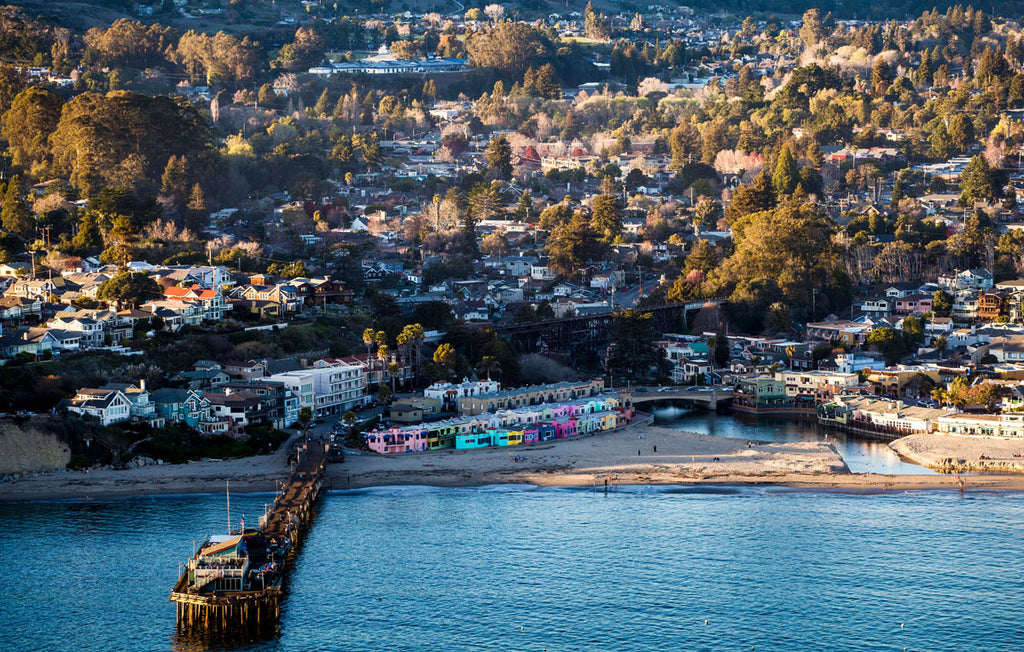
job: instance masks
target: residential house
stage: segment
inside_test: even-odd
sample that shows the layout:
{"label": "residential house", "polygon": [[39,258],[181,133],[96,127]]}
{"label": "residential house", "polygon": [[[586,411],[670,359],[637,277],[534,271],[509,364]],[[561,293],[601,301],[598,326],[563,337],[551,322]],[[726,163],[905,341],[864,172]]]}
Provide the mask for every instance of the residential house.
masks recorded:
{"label": "residential house", "polygon": [[204,288],[197,283],[189,287],[172,286],[165,289],[164,293],[165,299],[197,304],[201,307],[201,321],[219,321],[223,319],[224,313],[231,309],[224,296],[217,290]]}
{"label": "residential house", "polygon": [[81,388],[67,404],[67,411],[98,419],[101,425],[106,426],[121,422],[128,421],[131,417],[132,402],[121,390],[113,389]]}
{"label": "residential house", "polygon": [[870,322],[854,321],[838,321],[832,322],[807,323],[807,336],[809,340],[822,340],[832,342],[843,342],[851,346],[863,345],[868,335],[873,330],[873,326]]}
{"label": "residential house", "polygon": [[941,287],[950,290],[966,290],[985,291],[993,288],[994,284],[993,274],[988,270],[981,268],[973,268],[948,274],[943,274],[938,278],[938,282]]}
{"label": "residential house", "polygon": [[895,311],[897,314],[910,315],[920,315],[933,310],[933,296],[925,294],[909,294],[895,300]]}
{"label": "residential house", "polygon": [[1007,317],[1007,301],[1008,293],[1002,290],[991,290],[983,292],[979,297],[978,302],[977,315],[979,319],[990,321],[994,321],[1000,317]]}
{"label": "residential house", "polygon": [[38,298],[12,297],[4,297],[0,299],[0,321],[10,321],[19,322],[29,319],[40,319],[42,312],[42,301]]}

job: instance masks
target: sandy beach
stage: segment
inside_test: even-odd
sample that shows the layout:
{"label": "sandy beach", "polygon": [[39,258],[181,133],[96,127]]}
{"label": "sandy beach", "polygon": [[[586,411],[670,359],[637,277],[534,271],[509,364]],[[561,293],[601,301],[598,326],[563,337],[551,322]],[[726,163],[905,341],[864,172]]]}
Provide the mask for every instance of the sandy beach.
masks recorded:
{"label": "sandy beach", "polygon": [[[561,440],[525,446],[382,456],[373,454],[349,455],[345,463],[328,466],[328,488],[341,489],[397,485],[474,486],[493,484],[530,484],[540,486],[596,486],[625,484],[777,485],[807,489],[877,491],[957,488],[952,475],[888,475],[851,473],[833,444],[824,442],[757,443],[648,426],[637,426],[572,440]],[[0,484],[0,501],[62,500],[95,500],[147,495],[221,492],[228,480],[234,492],[273,491],[289,473],[285,449],[271,455],[234,460],[197,462],[181,465],[159,465],[124,470],[66,471],[28,476],[16,482]],[[905,459],[930,466],[945,458],[976,460],[981,454],[993,458],[984,475],[969,475],[967,489],[1024,490],[1024,460],[1012,456],[1024,452],[1024,442],[929,435],[908,437],[892,445]],[[998,473],[1016,469],[1020,473]]]}
{"label": "sandy beach", "polygon": [[154,465],[123,470],[105,469],[92,470],[87,473],[80,471],[61,471],[27,476],[17,481],[0,484],[0,502],[74,499],[83,501],[149,495],[223,492],[228,481],[233,492],[252,492],[275,491],[279,481],[288,477],[287,452],[282,448],[273,454],[239,459],[195,462],[175,465]]}
{"label": "sandy beach", "polygon": [[1024,473],[1024,441],[975,436],[963,436],[932,434],[919,434],[905,437],[894,442],[889,446],[904,460],[944,473]]}

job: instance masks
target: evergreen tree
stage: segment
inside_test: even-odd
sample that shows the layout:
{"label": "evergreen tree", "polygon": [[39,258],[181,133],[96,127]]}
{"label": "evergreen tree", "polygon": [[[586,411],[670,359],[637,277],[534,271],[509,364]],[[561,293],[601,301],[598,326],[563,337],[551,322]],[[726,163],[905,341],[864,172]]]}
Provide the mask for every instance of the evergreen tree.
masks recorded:
{"label": "evergreen tree", "polygon": [[947,132],[953,147],[957,152],[966,152],[974,142],[975,138],[973,123],[968,115],[962,113],[958,113],[952,117],[949,121]]}
{"label": "evergreen tree", "polygon": [[325,87],[314,106],[313,111],[314,115],[318,117],[328,117],[331,107],[328,89]]}
{"label": "evergreen tree", "polygon": [[740,217],[772,208],[775,204],[775,196],[772,181],[768,176],[766,170],[762,170],[750,185],[740,185],[733,191],[733,195],[726,212],[726,218],[731,224]]}
{"label": "evergreen tree", "polygon": [[897,207],[899,203],[903,198],[902,183],[898,175],[894,183],[890,205],[893,208]]}
{"label": "evergreen tree", "polygon": [[186,161],[183,156],[171,155],[168,160],[161,178],[161,194],[170,200],[174,209],[179,210],[185,206],[189,192]]}
{"label": "evergreen tree", "polygon": [[950,157],[954,150],[952,141],[949,136],[948,132],[944,123],[940,122],[932,133],[930,139],[930,148],[928,152],[928,157],[939,159],[946,159]]}
{"label": "evergreen tree", "polygon": [[536,94],[544,98],[557,100],[561,99],[562,91],[561,87],[557,81],[554,67],[549,63],[540,67],[537,71],[534,80]]}
{"label": "evergreen tree", "polygon": [[934,78],[934,72],[933,61],[930,52],[926,49],[924,49],[921,56],[921,62],[917,71],[917,81],[919,85],[926,86],[931,86]]}
{"label": "evergreen tree", "polygon": [[593,198],[591,221],[593,228],[599,235],[604,242],[611,243],[622,233],[621,203],[617,194],[603,194]]}
{"label": "evergreen tree", "polygon": [[872,70],[871,81],[871,87],[874,95],[879,96],[883,95],[893,81],[892,73],[887,63],[881,57],[877,57]]}
{"label": "evergreen tree", "polygon": [[200,185],[201,184],[195,183],[192,188],[187,206],[188,218],[188,225],[198,232],[207,226],[208,209],[204,193]]}
{"label": "evergreen tree", "polygon": [[787,142],[783,146],[775,166],[772,178],[772,185],[776,195],[780,197],[792,193],[799,182],[799,173],[796,161],[789,144]]}
{"label": "evergreen tree", "polygon": [[24,238],[31,237],[34,226],[33,215],[25,198],[21,178],[16,175],[9,181],[0,212],[0,222],[5,230]]}
{"label": "evergreen tree", "polygon": [[607,40],[610,36],[610,24],[607,18],[594,10],[592,4],[589,0],[584,10],[584,33],[589,38],[597,40]]}
{"label": "evergreen tree", "polygon": [[960,206],[971,207],[977,201],[987,200],[994,201],[1002,196],[1002,189],[997,181],[997,177],[984,157],[976,154],[961,173],[961,194],[959,200]]}
{"label": "evergreen tree", "polygon": [[491,170],[498,170],[504,178],[509,178],[513,171],[511,146],[504,135],[499,135],[491,140],[486,152],[486,158],[488,166]]}
{"label": "evergreen tree", "polygon": [[80,220],[78,230],[72,240],[72,245],[78,255],[91,255],[99,252],[103,247],[103,239],[94,211],[86,211],[82,216]]}

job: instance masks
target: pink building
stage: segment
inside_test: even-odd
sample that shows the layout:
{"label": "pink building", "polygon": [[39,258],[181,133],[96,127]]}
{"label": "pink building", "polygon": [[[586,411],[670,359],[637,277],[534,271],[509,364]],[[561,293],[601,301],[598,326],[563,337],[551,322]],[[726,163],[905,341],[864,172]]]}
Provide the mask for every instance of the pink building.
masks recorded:
{"label": "pink building", "polygon": [[424,430],[414,431],[403,430],[397,427],[393,427],[383,431],[374,431],[367,434],[366,439],[369,448],[375,452],[385,454],[427,450],[428,433]]}

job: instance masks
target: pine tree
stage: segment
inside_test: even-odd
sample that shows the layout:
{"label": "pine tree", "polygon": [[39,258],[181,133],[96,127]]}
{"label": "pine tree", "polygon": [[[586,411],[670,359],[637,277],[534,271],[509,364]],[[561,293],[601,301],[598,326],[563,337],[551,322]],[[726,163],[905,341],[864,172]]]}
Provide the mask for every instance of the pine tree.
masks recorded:
{"label": "pine tree", "polygon": [[506,178],[510,177],[513,171],[511,146],[504,135],[499,135],[491,140],[486,153],[486,158],[488,166],[491,170],[498,170]]}
{"label": "pine tree", "polygon": [[799,173],[797,164],[790,146],[787,142],[783,146],[775,166],[772,178],[772,185],[776,195],[780,197],[791,193],[795,190],[799,180]]}
{"label": "pine tree", "polygon": [[921,62],[918,68],[917,75],[917,83],[923,86],[931,86],[933,81],[934,71],[931,55],[927,49],[924,49],[922,53]]}
{"label": "pine tree", "polygon": [[72,240],[72,245],[78,255],[88,255],[98,253],[103,247],[103,240],[101,232],[97,222],[95,212],[88,211],[83,214],[79,224],[78,230]]}
{"label": "pine tree", "polygon": [[621,212],[622,208],[620,200],[617,194],[603,194],[593,198],[591,221],[592,226],[604,242],[611,243],[621,234],[623,229]]}
{"label": "pine tree", "polygon": [[206,226],[205,222],[208,215],[207,210],[207,206],[204,194],[200,184],[196,183],[192,188],[187,206],[189,221],[189,226],[198,230]]}
{"label": "pine tree", "polygon": [[561,99],[562,90],[556,78],[554,67],[549,63],[542,66],[537,70],[534,82],[537,94],[542,97],[549,99]]}
{"label": "pine tree", "polygon": [[877,96],[883,95],[892,83],[892,73],[887,63],[881,57],[877,57],[872,71],[871,82],[871,86],[873,93]]}
{"label": "pine tree", "polygon": [[327,117],[330,109],[330,100],[327,88],[325,87],[314,106],[313,111],[314,115],[318,117]]}
{"label": "pine tree", "polygon": [[188,184],[186,160],[183,156],[172,155],[168,160],[161,178],[161,194],[171,200],[174,209],[179,210],[185,205],[188,195]]}
{"label": "pine tree", "polygon": [[16,175],[11,179],[4,197],[2,208],[0,208],[0,222],[6,231],[25,237],[30,236],[34,226],[33,215],[23,195],[22,179]]}
{"label": "pine tree", "polygon": [[973,206],[975,201],[987,200],[993,201],[999,198],[1002,193],[996,180],[996,176],[988,163],[982,155],[975,155],[961,173],[961,188],[962,192],[959,201],[960,205],[966,207]]}
{"label": "pine tree", "polygon": [[893,185],[892,196],[890,206],[894,208],[898,206],[899,202],[903,199],[903,194],[902,183],[898,175]]}

